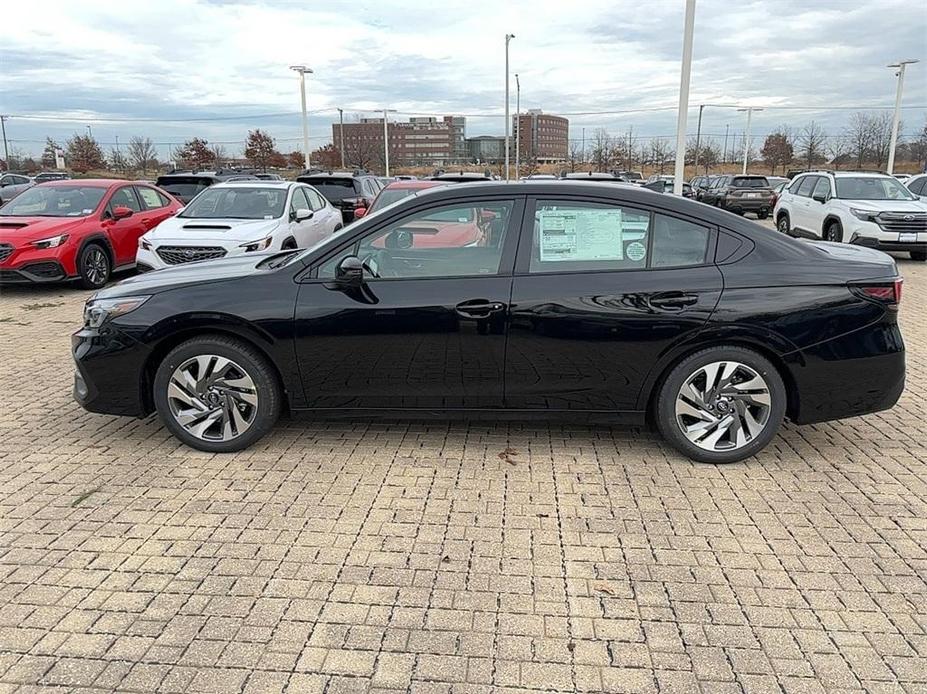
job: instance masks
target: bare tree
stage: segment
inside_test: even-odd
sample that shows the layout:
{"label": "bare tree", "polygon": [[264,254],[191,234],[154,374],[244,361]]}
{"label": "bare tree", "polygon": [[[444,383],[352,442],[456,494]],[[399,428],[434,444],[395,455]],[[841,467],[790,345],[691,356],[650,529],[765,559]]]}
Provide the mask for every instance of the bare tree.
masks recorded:
{"label": "bare tree", "polygon": [[133,168],[141,170],[144,176],[147,172],[148,168],[153,165],[157,166],[156,156],[158,156],[150,138],[143,138],[139,136],[132,136],[129,141],[127,151],[127,158],[128,162]]}
{"label": "bare tree", "polygon": [[649,162],[654,168],[658,169],[659,173],[663,174],[666,166],[673,156],[673,149],[669,141],[665,138],[654,137],[650,141],[648,147],[648,158]]}
{"label": "bare tree", "polygon": [[597,128],[593,134],[590,155],[590,159],[596,170],[602,172],[606,171],[610,162],[612,145],[612,140],[607,131],[603,128]]}
{"label": "bare tree", "polygon": [[799,154],[806,164],[807,168],[811,168],[814,163],[822,159],[824,144],[826,137],[826,133],[823,127],[814,121],[810,121],[799,133],[797,139],[799,147]]}
{"label": "bare tree", "polygon": [[568,162],[570,173],[575,172],[577,165],[581,163],[583,159],[582,145],[575,141],[571,141],[569,146],[567,164]]}
{"label": "bare tree", "polygon": [[848,124],[844,131],[844,135],[851,151],[855,155],[856,163],[856,168],[861,169],[867,155],[871,152],[874,135],[874,119],[872,115],[862,112],[853,113]]}
{"label": "bare tree", "polygon": [[699,154],[699,164],[704,166],[704,170],[706,175],[708,174],[710,169],[719,163],[721,155],[721,149],[718,143],[712,138],[706,138],[700,143]]}
{"label": "bare tree", "polygon": [[825,149],[828,158],[835,169],[840,169],[841,164],[852,154],[852,147],[848,138],[844,135],[833,135],[825,142]]}
{"label": "bare tree", "polygon": [[[881,170],[887,161],[890,144],[892,125],[892,114],[888,112],[884,112],[878,116],[873,117],[872,132],[873,136],[872,143],[872,161],[876,164],[876,168]],[[899,122],[899,133],[903,132],[903,123]]]}
{"label": "bare tree", "polygon": [[221,168],[222,164],[228,157],[226,149],[223,145],[214,143],[209,148],[211,155],[216,167]]}

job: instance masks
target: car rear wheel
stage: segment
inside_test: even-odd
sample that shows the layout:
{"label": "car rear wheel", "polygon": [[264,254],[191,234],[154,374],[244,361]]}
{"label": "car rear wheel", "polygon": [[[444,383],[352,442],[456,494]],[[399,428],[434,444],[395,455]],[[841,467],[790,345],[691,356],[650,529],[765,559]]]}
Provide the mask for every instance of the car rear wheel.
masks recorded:
{"label": "car rear wheel", "polygon": [[80,285],[86,289],[97,289],[104,286],[109,280],[112,268],[109,256],[105,249],[99,243],[88,243],[81,251],[78,257],[77,266]]}
{"label": "car rear wheel", "polygon": [[791,230],[789,217],[787,213],[783,213],[778,216],[777,222],[777,230],[782,233],[788,235]]}
{"label": "car rear wheel", "polygon": [[711,463],[728,463],[740,461],[759,452],[770,442],[777,432],[785,413],[786,392],[782,379],[774,366],[758,353],[739,347],[714,347],[697,352],[686,358],[671,371],[662,384],[655,405],[655,420],[660,433],[676,449],[693,460]]}
{"label": "car rear wheel", "polygon": [[912,260],[922,262],[927,261],[927,251],[910,251],[910,256]]}
{"label": "car rear wheel", "polygon": [[833,221],[826,225],[824,232],[824,240],[837,243],[842,242],[843,235],[842,228],[839,222]]}
{"label": "car rear wheel", "polygon": [[231,452],[245,449],[265,435],[273,426],[279,414],[282,396],[277,377],[267,360],[254,348],[238,340],[222,336],[209,336],[189,340],[174,348],[159,365],[154,380],[154,401],[160,416],[171,433],[187,445],[207,452]]}

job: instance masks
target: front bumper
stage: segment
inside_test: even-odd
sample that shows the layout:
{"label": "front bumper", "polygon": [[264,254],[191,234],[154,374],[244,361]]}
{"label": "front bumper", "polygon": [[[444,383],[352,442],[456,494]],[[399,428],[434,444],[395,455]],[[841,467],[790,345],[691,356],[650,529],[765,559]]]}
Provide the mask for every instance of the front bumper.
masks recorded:
{"label": "front bumper", "polygon": [[74,239],[68,239],[63,245],[53,248],[39,249],[27,244],[13,248],[12,252],[0,262],[0,284],[21,284],[58,282],[76,276],[74,257],[76,251]]}
{"label": "front bumper", "polygon": [[27,263],[15,268],[0,268],[0,284],[15,284],[48,283],[57,282],[68,279],[68,275],[60,263],[54,260],[40,260]]}
{"label": "front bumper", "polygon": [[149,348],[117,328],[105,324],[101,329],[83,328],[72,335],[72,354],[76,368],[73,392],[74,399],[85,409],[91,412],[116,415],[145,416],[151,409],[143,393],[144,381],[144,366],[150,354]]}
{"label": "front bumper", "polygon": [[850,230],[849,243],[869,248],[885,251],[907,252],[914,251],[927,251],[927,233],[921,232],[902,233],[884,231],[878,225],[867,223],[862,223]]}

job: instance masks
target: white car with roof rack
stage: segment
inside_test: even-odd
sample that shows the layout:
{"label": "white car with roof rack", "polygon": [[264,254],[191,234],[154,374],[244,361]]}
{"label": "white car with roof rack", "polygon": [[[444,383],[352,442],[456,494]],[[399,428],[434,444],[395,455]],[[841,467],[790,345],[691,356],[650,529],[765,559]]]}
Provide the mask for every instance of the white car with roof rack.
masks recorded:
{"label": "white car with roof rack", "polygon": [[927,205],[893,176],[879,173],[822,170],[805,172],[796,176],[788,187],[779,195],[774,212],[774,218],[779,231],[795,236],[852,244],[880,250],[908,252],[913,260],[927,261]]}
{"label": "white car with roof rack", "polygon": [[311,186],[299,183],[253,179],[215,184],[202,191],[175,216],[166,220],[140,238],[136,258],[137,268],[142,272],[193,262],[258,252],[311,247],[343,228],[342,215]]}

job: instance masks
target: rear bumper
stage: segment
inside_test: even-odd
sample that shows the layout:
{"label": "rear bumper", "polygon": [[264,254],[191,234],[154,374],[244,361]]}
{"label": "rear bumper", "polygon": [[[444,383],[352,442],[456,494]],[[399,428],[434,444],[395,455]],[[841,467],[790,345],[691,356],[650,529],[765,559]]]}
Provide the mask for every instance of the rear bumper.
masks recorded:
{"label": "rear bumper", "polygon": [[796,401],[790,410],[791,419],[799,425],[845,418],[889,409],[897,402],[905,387],[905,351],[902,337],[897,323],[885,321],[803,350],[793,355],[795,359],[790,369],[797,395]]}
{"label": "rear bumper", "polygon": [[747,211],[753,212],[762,210],[771,211],[774,206],[774,202],[769,199],[754,199],[732,198],[724,198],[723,203],[725,209]]}

